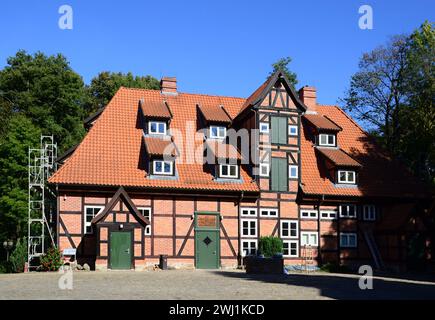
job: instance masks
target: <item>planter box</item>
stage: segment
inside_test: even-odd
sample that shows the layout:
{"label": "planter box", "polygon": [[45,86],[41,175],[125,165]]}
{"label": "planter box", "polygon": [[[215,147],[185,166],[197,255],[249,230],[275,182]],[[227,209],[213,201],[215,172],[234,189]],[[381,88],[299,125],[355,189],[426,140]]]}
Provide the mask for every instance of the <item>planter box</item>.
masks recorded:
{"label": "planter box", "polygon": [[246,266],[246,273],[251,274],[283,274],[284,266],[284,261],[282,257],[278,258],[264,258],[254,256],[245,258]]}

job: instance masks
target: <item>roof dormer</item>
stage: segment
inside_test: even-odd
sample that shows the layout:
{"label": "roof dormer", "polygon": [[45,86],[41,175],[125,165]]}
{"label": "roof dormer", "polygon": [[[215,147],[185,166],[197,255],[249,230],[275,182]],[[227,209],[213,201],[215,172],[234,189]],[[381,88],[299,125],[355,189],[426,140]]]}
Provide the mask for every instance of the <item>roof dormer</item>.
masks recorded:
{"label": "roof dormer", "polygon": [[168,131],[170,122],[172,118],[172,113],[167,102],[163,100],[159,101],[147,101],[142,98],[139,102],[139,106],[143,117],[143,129],[145,135],[160,136],[166,136]]}
{"label": "roof dormer", "polygon": [[303,117],[309,124],[312,129],[313,133],[315,136],[315,141],[317,146],[324,147],[338,147],[337,138],[338,131],[342,131],[342,128],[335,123],[326,116],[321,115],[317,114],[305,114]]}
{"label": "roof dormer", "polygon": [[226,138],[226,131],[232,123],[232,118],[225,109],[223,105],[207,105],[209,106],[202,105],[198,105],[198,108],[201,119],[200,118],[202,124],[201,126],[205,131],[205,136],[209,139],[220,139],[222,140]]}

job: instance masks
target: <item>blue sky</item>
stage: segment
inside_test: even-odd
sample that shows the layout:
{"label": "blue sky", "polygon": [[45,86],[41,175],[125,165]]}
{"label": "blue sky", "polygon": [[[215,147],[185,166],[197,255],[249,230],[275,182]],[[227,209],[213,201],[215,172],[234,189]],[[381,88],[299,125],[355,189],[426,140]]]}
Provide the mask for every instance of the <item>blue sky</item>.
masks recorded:
{"label": "blue sky", "polygon": [[[0,67],[5,66],[7,57],[15,54],[18,49],[24,49],[32,53],[39,50],[47,54],[62,53],[68,58],[73,69],[83,76],[86,83],[102,70],[129,72],[139,75],[177,76],[180,91],[211,94],[247,97],[263,82],[271,69],[271,64],[281,57],[292,56],[291,69],[298,74],[299,83],[297,88],[304,85],[317,86],[319,103],[334,104],[348,86],[350,77],[357,69],[359,56],[385,42],[391,35],[410,32],[426,20],[435,21],[435,1],[427,0],[401,1],[393,0],[373,1],[334,0],[324,1],[229,1],[225,0],[213,1],[135,1],[131,0],[117,1],[33,1],[2,0],[0,6]],[[359,8],[363,3],[373,7],[374,30],[362,30],[358,28]],[[58,9],[63,3],[73,7],[73,30],[61,30],[58,26],[59,16]]]}

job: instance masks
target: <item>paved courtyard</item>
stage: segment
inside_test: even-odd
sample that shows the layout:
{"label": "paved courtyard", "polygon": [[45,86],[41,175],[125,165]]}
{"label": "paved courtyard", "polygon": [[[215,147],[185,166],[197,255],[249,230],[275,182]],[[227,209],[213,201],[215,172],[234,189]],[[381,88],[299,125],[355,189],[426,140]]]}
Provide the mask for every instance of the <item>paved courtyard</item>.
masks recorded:
{"label": "paved courtyard", "polygon": [[360,290],[358,286],[358,276],[331,274],[318,272],[309,274],[299,273],[279,276],[265,275],[247,275],[241,271],[170,270],[166,271],[150,271],[146,272],[122,271],[92,272],[73,272],[73,290],[61,290],[58,283],[61,276],[59,273],[0,274],[0,299],[190,299],[211,299],[215,300],[224,299],[435,299],[435,281],[419,281],[376,277],[373,282],[374,290]]}

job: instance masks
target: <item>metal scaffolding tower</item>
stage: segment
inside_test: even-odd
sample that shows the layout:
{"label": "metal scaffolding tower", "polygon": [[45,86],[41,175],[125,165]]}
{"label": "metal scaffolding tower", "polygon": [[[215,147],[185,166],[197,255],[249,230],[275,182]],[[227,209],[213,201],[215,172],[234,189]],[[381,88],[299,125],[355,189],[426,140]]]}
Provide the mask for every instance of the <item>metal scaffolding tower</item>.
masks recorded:
{"label": "metal scaffolding tower", "polygon": [[28,190],[28,261],[27,265],[29,270],[39,267],[39,257],[45,253],[48,244],[55,246],[52,227],[53,223],[52,215],[54,206],[51,206],[49,200],[54,194],[46,184],[47,179],[56,169],[55,159],[57,158],[57,145],[54,141],[53,136],[46,136],[42,135],[40,141],[40,149],[35,149],[29,148],[28,159],[28,180],[29,185]]}

